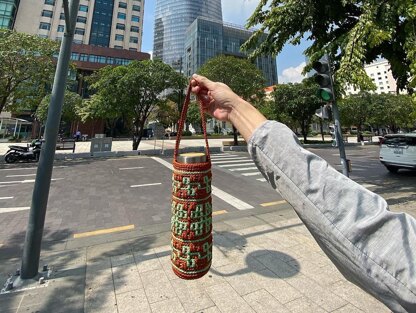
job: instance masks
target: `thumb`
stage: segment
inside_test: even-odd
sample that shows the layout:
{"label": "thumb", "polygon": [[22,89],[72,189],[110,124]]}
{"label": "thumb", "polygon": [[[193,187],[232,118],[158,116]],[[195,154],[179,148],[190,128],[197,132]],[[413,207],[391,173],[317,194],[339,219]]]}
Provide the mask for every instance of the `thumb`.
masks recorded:
{"label": "thumb", "polygon": [[195,74],[193,74],[192,78],[196,81],[197,81],[199,86],[202,87],[204,87],[209,90],[212,90],[214,86],[214,82],[213,82],[207,78],[203,76]]}

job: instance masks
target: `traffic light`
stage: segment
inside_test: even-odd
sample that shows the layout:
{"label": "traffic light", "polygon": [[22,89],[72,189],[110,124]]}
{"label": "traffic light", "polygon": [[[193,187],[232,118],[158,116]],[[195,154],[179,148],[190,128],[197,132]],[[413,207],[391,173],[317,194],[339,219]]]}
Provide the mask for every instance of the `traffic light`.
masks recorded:
{"label": "traffic light", "polygon": [[328,63],[328,62],[321,61],[317,61],[313,63],[313,69],[317,72],[314,76],[315,80],[320,86],[319,90],[318,91],[318,97],[326,102],[334,100],[334,96],[330,67]]}

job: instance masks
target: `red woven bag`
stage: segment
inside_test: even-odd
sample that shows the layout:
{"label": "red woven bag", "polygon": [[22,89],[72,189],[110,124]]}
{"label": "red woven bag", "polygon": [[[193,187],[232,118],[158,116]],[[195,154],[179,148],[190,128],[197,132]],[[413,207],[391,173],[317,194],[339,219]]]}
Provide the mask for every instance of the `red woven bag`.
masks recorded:
{"label": "red woven bag", "polygon": [[209,271],[211,265],[212,255],[212,210],[211,187],[211,163],[203,109],[200,101],[200,111],[205,142],[206,156],[206,162],[186,164],[178,161],[179,146],[190,100],[191,86],[189,86],[179,122],[173,162],[172,193],[172,213],[171,226],[172,236],[171,245],[172,249],[171,260],[174,273],[181,278],[186,279],[196,279],[201,277]]}

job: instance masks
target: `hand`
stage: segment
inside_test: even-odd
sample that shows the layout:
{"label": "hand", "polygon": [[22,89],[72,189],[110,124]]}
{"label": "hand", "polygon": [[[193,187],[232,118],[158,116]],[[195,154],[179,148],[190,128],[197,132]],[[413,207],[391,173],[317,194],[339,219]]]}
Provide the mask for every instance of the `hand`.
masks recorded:
{"label": "hand", "polygon": [[204,111],[208,113],[217,119],[221,121],[230,121],[230,115],[232,111],[237,104],[241,99],[226,85],[222,83],[217,82],[213,82],[206,78],[206,77],[194,74],[191,81],[192,90],[202,102]]}

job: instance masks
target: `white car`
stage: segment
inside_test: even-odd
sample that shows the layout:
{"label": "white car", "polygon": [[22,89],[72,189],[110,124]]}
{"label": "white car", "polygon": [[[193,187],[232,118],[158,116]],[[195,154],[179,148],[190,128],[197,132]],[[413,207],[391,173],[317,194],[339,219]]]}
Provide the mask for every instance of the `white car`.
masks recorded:
{"label": "white car", "polygon": [[380,154],[379,158],[381,163],[386,166],[389,171],[395,173],[401,168],[406,169],[416,169],[416,133],[409,133],[405,134],[390,134],[381,139],[380,144]]}

